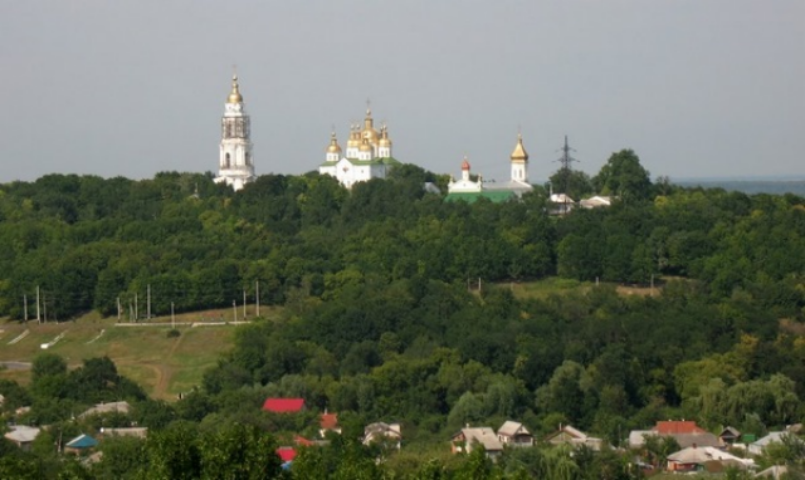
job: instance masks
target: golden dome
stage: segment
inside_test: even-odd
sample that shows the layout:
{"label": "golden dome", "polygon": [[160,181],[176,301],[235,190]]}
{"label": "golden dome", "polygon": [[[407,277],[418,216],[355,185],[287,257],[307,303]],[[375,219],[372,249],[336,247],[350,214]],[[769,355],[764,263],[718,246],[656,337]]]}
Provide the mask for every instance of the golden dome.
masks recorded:
{"label": "golden dome", "polygon": [[522,135],[518,133],[518,141],[510,157],[514,161],[527,161],[529,157],[523,145]]}
{"label": "golden dome", "polygon": [[368,139],[364,138],[359,148],[361,152],[372,151],[372,146],[369,142]]}
{"label": "golden dome", "polygon": [[374,129],[373,125],[373,121],[371,109],[367,107],[365,120],[364,121],[364,127],[361,133],[362,138],[366,139],[372,144],[377,146],[379,138],[379,133]]}
{"label": "golden dome", "polygon": [[384,124],[381,128],[381,134],[379,142],[379,146],[384,147],[391,147],[392,143],[388,136],[387,128]]}
{"label": "golden dome", "polygon": [[462,171],[466,170],[467,171],[471,170],[470,169],[470,164],[468,161],[466,155],[462,163]]}
{"label": "golden dome", "polygon": [[329,146],[327,148],[327,153],[340,153],[343,151],[342,150],[337,141],[336,135],[334,131],[331,134],[331,138]]}
{"label": "golden dome", "polygon": [[355,148],[359,147],[360,143],[360,132],[357,125],[351,124],[350,127],[350,132],[349,137],[347,143],[347,148]]}
{"label": "golden dome", "polygon": [[232,89],[230,94],[229,94],[227,102],[230,103],[242,103],[243,99],[239,91],[239,87],[237,74],[234,74],[232,80]]}

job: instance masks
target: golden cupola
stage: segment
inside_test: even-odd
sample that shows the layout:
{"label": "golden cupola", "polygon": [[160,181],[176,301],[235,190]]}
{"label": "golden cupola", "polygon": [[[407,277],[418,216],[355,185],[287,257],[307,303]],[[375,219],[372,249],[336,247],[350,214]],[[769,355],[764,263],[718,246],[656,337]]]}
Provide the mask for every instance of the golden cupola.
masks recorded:
{"label": "golden cupola", "polygon": [[359,150],[362,152],[370,152],[374,149],[373,148],[371,144],[368,139],[369,138],[363,138],[360,145]]}
{"label": "golden cupola", "polygon": [[349,137],[347,143],[347,148],[358,148],[360,144],[360,132],[357,125],[351,124],[350,127],[350,132]]}
{"label": "golden cupola", "polygon": [[518,132],[518,140],[516,145],[510,157],[511,160],[514,161],[527,162],[529,157],[523,145],[522,135]]}
{"label": "golden cupola", "polygon": [[380,147],[391,147],[392,143],[388,136],[388,133],[387,126],[384,124],[381,128],[379,144]]}
{"label": "golden cupola", "polygon": [[242,103],[243,101],[242,95],[240,94],[237,74],[233,74],[232,81],[232,89],[228,97],[227,103]]}
{"label": "golden cupola", "polygon": [[369,141],[369,143],[373,145],[377,145],[379,140],[379,133],[374,129],[373,125],[373,121],[371,109],[367,107],[363,131],[361,132],[361,136]]}
{"label": "golden cupola", "polygon": [[331,138],[329,146],[327,148],[327,153],[337,153],[339,154],[343,151],[337,141],[336,134],[334,131],[331,134]]}

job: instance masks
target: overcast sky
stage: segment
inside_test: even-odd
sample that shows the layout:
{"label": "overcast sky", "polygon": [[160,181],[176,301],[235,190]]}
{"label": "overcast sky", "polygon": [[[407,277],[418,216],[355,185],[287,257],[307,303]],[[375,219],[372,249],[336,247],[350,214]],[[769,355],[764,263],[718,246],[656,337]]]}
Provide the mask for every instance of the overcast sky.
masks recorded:
{"label": "overcast sky", "polygon": [[151,178],[158,170],[203,171],[217,170],[220,122],[235,63],[251,124],[257,173],[301,174],[321,164],[333,124],[343,147],[350,122],[362,119],[368,97],[378,122],[386,119],[396,158],[436,172],[458,174],[463,156],[487,179],[509,178],[508,158],[520,127],[530,156],[530,180],[543,181],[555,170],[564,134],[568,135],[580,168],[594,175],[613,151],[632,147],[653,177],[805,176],[805,0],[524,0],[286,1],[160,0],[102,1],[80,0],[4,1],[0,1],[0,182],[34,179],[52,172]]}

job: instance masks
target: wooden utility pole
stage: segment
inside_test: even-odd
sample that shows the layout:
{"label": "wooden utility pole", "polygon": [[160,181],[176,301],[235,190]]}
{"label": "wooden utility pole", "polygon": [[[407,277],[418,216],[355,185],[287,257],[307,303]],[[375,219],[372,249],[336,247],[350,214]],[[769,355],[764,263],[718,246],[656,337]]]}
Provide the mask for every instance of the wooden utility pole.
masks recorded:
{"label": "wooden utility pole", "polygon": [[117,306],[117,318],[118,324],[121,320],[122,314],[122,310],[120,298],[118,295],[116,302]]}
{"label": "wooden utility pole", "polygon": [[40,307],[40,288],[37,284],[36,291],[36,316],[37,322],[41,324]]}
{"label": "wooden utility pole", "polygon": [[236,300],[233,300],[233,314],[234,322],[237,322],[237,309]]}
{"label": "wooden utility pole", "polygon": [[174,302],[171,302],[171,323],[172,329],[175,329],[175,323],[174,306]]}
{"label": "wooden utility pole", "polygon": [[244,320],[246,319],[247,315],[247,300],[246,291],[244,287],[243,294],[243,316]]}
{"label": "wooden utility pole", "polygon": [[139,320],[138,313],[138,295],[135,291],[134,298],[134,320],[135,322]]}
{"label": "wooden utility pole", "polygon": [[255,292],[256,303],[256,316],[260,317],[260,305],[259,284],[259,280],[256,280],[255,285],[256,294]]}
{"label": "wooden utility pole", "polygon": [[149,321],[151,318],[151,293],[150,284],[148,284],[147,287],[147,317],[146,317]]}
{"label": "wooden utility pole", "polygon": [[24,315],[24,321],[27,322],[28,320],[28,310],[27,295],[25,294],[23,295]]}

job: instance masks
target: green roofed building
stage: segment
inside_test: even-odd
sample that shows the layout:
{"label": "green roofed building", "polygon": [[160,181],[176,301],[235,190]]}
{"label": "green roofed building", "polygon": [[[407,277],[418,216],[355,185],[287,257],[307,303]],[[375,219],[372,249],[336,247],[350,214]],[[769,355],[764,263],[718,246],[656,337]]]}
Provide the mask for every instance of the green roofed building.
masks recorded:
{"label": "green roofed building", "polygon": [[505,182],[484,184],[482,176],[478,175],[476,180],[472,180],[470,172],[470,164],[465,156],[462,165],[462,175],[459,180],[451,179],[448,185],[448,194],[445,201],[465,201],[471,204],[481,198],[486,198],[495,203],[507,201],[521,197],[524,193],[532,191],[533,187],[528,181],[527,174],[528,155],[523,145],[522,136],[518,134],[518,141],[510,157],[511,165],[511,179]]}
{"label": "green roofed building", "polygon": [[392,143],[388,135],[388,130],[384,123],[379,132],[374,127],[371,109],[367,108],[363,129],[358,124],[350,126],[350,132],[345,153],[337,141],[335,131],[331,135],[330,144],[327,148],[325,162],[319,166],[319,173],[336,177],[341,184],[348,188],[352,187],[355,183],[369,180],[373,178],[386,178],[393,167],[402,163],[393,157],[391,151]]}

